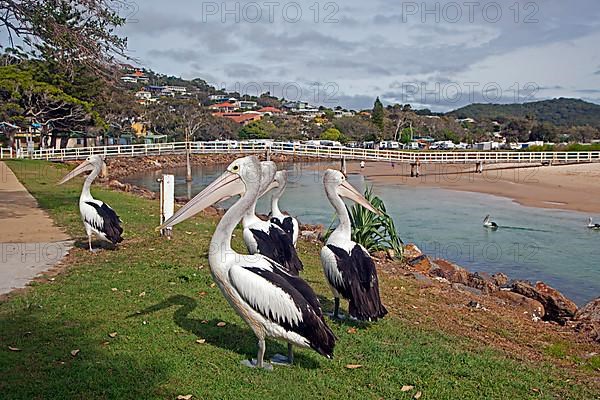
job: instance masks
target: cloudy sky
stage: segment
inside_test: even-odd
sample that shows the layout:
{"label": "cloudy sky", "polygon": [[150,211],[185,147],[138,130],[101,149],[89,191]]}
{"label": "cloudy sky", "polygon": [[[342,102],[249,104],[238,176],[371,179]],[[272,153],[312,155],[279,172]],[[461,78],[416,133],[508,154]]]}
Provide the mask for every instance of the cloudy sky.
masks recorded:
{"label": "cloudy sky", "polygon": [[440,111],[450,110],[472,102],[521,102],[557,97],[574,97],[600,103],[600,4],[599,0],[478,1],[437,1],[397,2],[388,0],[300,1],[257,1],[119,0],[128,5],[120,11],[130,22],[119,32],[128,37],[130,53],[141,65],[162,73],[189,78],[203,78],[215,86],[255,94],[267,91],[291,99],[303,99],[315,104],[336,105],[357,109],[371,107],[376,96],[380,96],[384,103],[407,103]]}

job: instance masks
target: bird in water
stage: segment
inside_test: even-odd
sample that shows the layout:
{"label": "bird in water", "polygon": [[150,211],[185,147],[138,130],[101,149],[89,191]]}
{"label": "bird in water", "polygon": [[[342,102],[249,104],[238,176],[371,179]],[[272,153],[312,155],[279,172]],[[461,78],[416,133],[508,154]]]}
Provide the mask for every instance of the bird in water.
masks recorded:
{"label": "bird in water", "polygon": [[490,229],[494,230],[498,229],[498,226],[496,222],[492,221],[490,215],[486,215],[483,222],[483,226]]}
{"label": "bird in water", "polygon": [[92,171],[85,180],[79,200],[79,205],[81,217],[88,237],[89,250],[92,252],[96,251],[92,247],[92,237],[95,236],[114,245],[123,241],[122,236],[123,231],[120,218],[112,208],[102,201],[94,199],[90,192],[91,185],[97,176],[101,173],[106,174],[106,165],[103,159],[100,155],[94,155],[89,157],[82,163],[66,175],[58,184],[61,185],[78,175],[87,171]]}
{"label": "bird in water", "polygon": [[[270,221],[264,221],[257,216],[255,211],[256,205],[256,200],[244,216],[242,220],[244,241],[250,254],[261,254],[275,261],[284,267],[286,271],[294,275],[298,275],[303,268],[302,262],[299,258],[291,237],[279,226],[275,223]],[[261,182],[259,190],[259,197],[267,192],[276,175],[276,164],[270,161],[263,161],[261,164]]]}
{"label": "bird in water", "polygon": [[253,255],[242,255],[234,251],[231,246],[231,239],[236,226],[254,205],[260,194],[262,173],[260,161],[254,155],[234,160],[222,175],[180,209],[158,229],[171,227],[191,217],[207,207],[225,198],[241,195],[237,202],[229,208],[219,222],[211,239],[208,258],[212,276],[223,294],[233,308],[250,327],[258,339],[258,351],[256,360],[244,360],[242,364],[251,367],[271,369],[272,364],[264,362],[265,346],[265,337],[288,341],[288,356],[276,355],[271,361],[291,364],[293,360],[292,346],[311,348],[327,358],[332,358],[335,344],[335,336],[324,320],[319,301],[311,287],[300,278],[289,274],[278,264],[272,260],[259,254]]}
{"label": "bird in water", "polygon": [[588,228],[591,229],[596,230],[600,230],[600,224],[594,223],[593,222],[593,218],[591,217],[589,217],[588,222]]}
{"label": "bird in water", "polygon": [[270,221],[276,224],[284,230],[292,240],[293,245],[295,246],[299,235],[299,225],[297,219],[291,216],[287,213],[281,211],[279,207],[279,201],[282,196],[287,184],[287,170],[281,170],[276,172],[273,183],[267,188],[267,191],[274,189],[271,200],[271,216]]}
{"label": "bird in water", "polygon": [[334,297],[334,307],[333,318],[339,318],[339,302],[341,296],[349,301],[349,312],[350,316],[359,320],[365,320],[374,321],[385,316],[387,311],[380,298],[377,273],[375,264],[367,250],[362,246],[351,240],[351,224],[348,211],[342,199],[344,197],[354,201],[374,213],[380,214],[357,190],[348,183],[345,176],[339,171],[329,169],[325,172],[323,181],[327,197],[334,208],[340,221],[338,226],[331,234],[321,252],[321,257],[324,273]]}

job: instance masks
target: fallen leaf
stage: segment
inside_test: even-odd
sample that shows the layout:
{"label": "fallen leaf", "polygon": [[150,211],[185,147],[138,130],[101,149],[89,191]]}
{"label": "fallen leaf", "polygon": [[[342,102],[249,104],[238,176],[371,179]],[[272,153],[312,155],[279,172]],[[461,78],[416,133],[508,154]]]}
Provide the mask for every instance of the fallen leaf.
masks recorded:
{"label": "fallen leaf", "polygon": [[402,392],[406,392],[411,390],[414,389],[414,386],[410,385],[403,385],[401,389]]}
{"label": "fallen leaf", "polygon": [[198,293],[200,294],[199,295],[202,297],[206,295],[207,293],[203,291]]}
{"label": "fallen leaf", "polygon": [[353,327],[349,328],[347,331],[347,333],[352,334],[356,333],[357,331],[357,329]]}
{"label": "fallen leaf", "polygon": [[110,344],[110,342],[106,341],[105,341],[101,344],[104,346],[106,346]]}
{"label": "fallen leaf", "polygon": [[140,297],[144,297],[146,294],[146,292],[145,291],[141,292],[138,296]]}
{"label": "fallen leaf", "polygon": [[177,396],[177,400],[189,400],[193,397],[190,393],[189,395],[179,395]]}
{"label": "fallen leaf", "polygon": [[11,351],[17,352],[22,350],[20,348],[8,346],[8,349]]}
{"label": "fallen leaf", "polygon": [[79,349],[74,349],[76,350],[73,350],[69,353],[74,357],[78,355],[80,351]]}
{"label": "fallen leaf", "polygon": [[185,233],[188,235],[192,235],[192,232],[186,231]]}
{"label": "fallen leaf", "polygon": [[208,320],[202,320],[201,323],[203,324],[207,324],[208,322]]}
{"label": "fallen leaf", "polygon": [[109,337],[114,338],[117,336],[117,332],[112,332],[108,334]]}
{"label": "fallen leaf", "polygon": [[219,322],[216,324],[218,327],[222,327],[226,326],[226,323],[224,322]]}
{"label": "fallen leaf", "polygon": [[395,287],[394,285],[393,290],[398,290],[399,289],[396,285]]}
{"label": "fallen leaf", "polygon": [[420,391],[419,391],[412,397],[416,400],[417,400],[422,396],[422,392]]}
{"label": "fallen leaf", "polygon": [[196,342],[198,344],[204,344],[206,341],[206,339],[197,339]]}
{"label": "fallen leaf", "polygon": [[346,365],[346,368],[349,369],[357,369],[362,367],[362,365],[358,364],[350,364]]}
{"label": "fallen leaf", "polygon": [[217,285],[214,283],[213,283],[209,286],[212,288],[213,288]]}
{"label": "fallen leaf", "polygon": [[115,288],[110,289],[114,292],[119,291],[117,290],[119,289]]}

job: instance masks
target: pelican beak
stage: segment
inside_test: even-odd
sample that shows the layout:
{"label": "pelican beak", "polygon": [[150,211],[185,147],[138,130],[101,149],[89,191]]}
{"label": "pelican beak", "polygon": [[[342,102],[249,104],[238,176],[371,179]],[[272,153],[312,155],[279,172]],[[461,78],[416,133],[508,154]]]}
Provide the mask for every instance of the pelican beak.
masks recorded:
{"label": "pelican beak", "polygon": [[88,161],[86,160],[66,175],[63,178],[58,184],[61,185],[78,175],[86,171],[92,170],[94,169],[94,165]]}
{"label": "pelican beak", "polygon": [[157,231],[171,227],[192,217],[208,207],[232,196],[243,194],[246,189],[245,185],[239,175],[227,171],[218,178],[181,208],[170,218],[155,230]]}
{"label": "pelican beak", "polygon": [[279,183],[277,181],[273,181],[264,191],[259,197],[261,197],[273,189],[279,187]]}
{"label": "pelican beak", "polygon": [[349,184],[347,180],[345,180],[337,187],[337,193],[341,196],[349,199],[355,202],[370,211],[380,216],[383,214],[380,211],[375,209],[364,196],[359,193],[353,186]]}

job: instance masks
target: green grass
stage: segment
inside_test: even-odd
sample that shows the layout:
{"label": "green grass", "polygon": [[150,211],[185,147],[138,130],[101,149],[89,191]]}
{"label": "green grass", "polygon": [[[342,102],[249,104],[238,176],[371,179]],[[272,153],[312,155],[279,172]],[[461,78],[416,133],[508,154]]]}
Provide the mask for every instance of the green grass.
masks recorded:
{"label": "green grass", "polygon": [[[79,247],[68,257],[68,271],[49,282],[40,284],[0,305],[0,399],[174,399],[180,394],[193,394],[195,399],[410,399],[418,390],[423,393],[422,399],[532,399],[545,398],[594,399],[600,394],[582,384],[574,384],[570,373],[545,363],[526,363],[512,360],[503,353],[462,338],[423,328],[393,315],[378,323],[359,327],[356,333],[346,332],[351,325],[330,323],[338,338],[334,360],[328,360],[309,350],[297,350],[297,364],[290,368],[280,367],[271,372],[248,369],[240,365],[240,360],[256,354],[256,341],[251,331],[231,309],[217,288],[213,287],[206,256],[210,236],[217,220],[198,217],[177,227],[172,242],[158,238],[154,231],[158,218],[158,203],[95,188],[94,195],[111,205],[124,219],[125,241],[117,251],[105,250],[94,256]],[[41,205],[85,247],[77,204],[81,180],[59,187],[53,184],[68,170],[63,166],[31,161],[9,163]],[[318,258],[318,245],[301,242],[300,247],[306,270],[304,276],[320,295],[329,298]],[[268,340],[267,355],[285,351],[284,344]],[[414,385],[415,390],[400,392],[402,385]],[[362,369],[346,369],[346,364],[362,364]],[[207,339],[203,345],[195,343],[198,338]],[[324,301],[324,308],[331,309],[331,302]],[[76,349],[81,351],[74,357],[69,353]],[[224,328],[216,325],[221,321],[228,323]],[[10,352],[8,345],[22,350]],[[239,232],[236,246],[241,247]]]}

